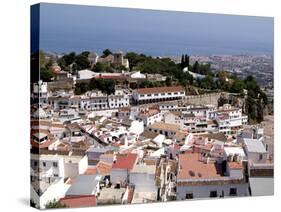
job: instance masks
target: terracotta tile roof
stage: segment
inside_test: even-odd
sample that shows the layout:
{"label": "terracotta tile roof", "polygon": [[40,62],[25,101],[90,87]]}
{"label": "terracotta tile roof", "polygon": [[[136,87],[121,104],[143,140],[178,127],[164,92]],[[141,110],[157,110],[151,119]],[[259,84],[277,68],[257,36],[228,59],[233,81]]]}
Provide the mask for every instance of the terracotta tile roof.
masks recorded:
{"label": "terracotta tile roof", "polygon": [[139,136],[143,136],[143,137],[152,139],[156,137],[158,134],[154,132],[146,130]]}
{"label": "terracotta tile roof", "polygon": [[205,137],[211,139],[213,139],[221,141],[227,141],[227,137],[222,133],[221,132],[219,133],[212,133],[204,134],[200,134],[200,136]]}
{"label": "terracotta tile roof", "polygon": [[141,118],[144,118],[153,116],[161,112],[160,111],[159,109],[151,108],[147,109],[149,110],[144,110],[140,112],[138,116]]}
{"label": "terracotta tile roof", "polygon": [[123,107],[118,109],[120,110],[118,111],[123,112],[130,112],[131,108],[129,107]]}
{"label": "terracotta tile roof", "polygon": [[175,137],[178,139],[184,138],[190,133],[182,131],[181,131],[177,131]]}
{"label": "terracotta tile roof", "polygon": [[131,170],[134,166],[137,160],[137,154],[131,153],[127,153],[129,154],[121,154],[117,155],[117,159],[116,160],[113,164],[112,169],[116,168],[117,169],[126,169]]}
{"label": "terracotta tile roof", "polygon": [[175,124],[171,124],[162,122],[157,122],[153,124],[148,126],[150,128],[162,130],[173,131],[177,132],[178,131],[180,127],[179,126]]}
{"label": "terracotta tile roof", "polygon": [[96,175],[97,173],[97,168],[95,167],[88,167],[84,174],[87,175]]}
{"label": "terracotta tile roof", "polygon": [[159,87],[149,88],[145,88],[137,89],[136,91],[140,94],[146,94],[155,93],[170,92],[177,92],[184,91],[184,88],[180,86],[176,86],[172,87]]}
{"label": "terracotta tile roof", "polygon": [[157,165],[158,161],[158,160],[155,159],[145,158],[145,164],[148,165]]}
{"label": "terracotta tile roof", "polygon": [[111,164],[101,161],[97,164],[97,172],[102,175],[105,176],[110,175],[110,173],[112,166]]}
{"label": "terracotta tile roof", "polygon": [[39,149],[43,148],[47,148],[53,143],[55,142],[51,140],[49,140],[43,143],[40,143],[40,144],[36,142],[33,140],[31,140],[31,144],[33,148],[39,148]]}
{"label": "terracotta tile roof", "polygon": [[178,179],[188,179],[213,178],[218,178],[222,176],[221,169],[217,164],[208,164],[201,161],[201,154],[199,153],[187,153],[185,154],[180,154],[179,157],[179,168]]}
{"label": "terracotta tile roof", "polygon": [[241,163],[237,162],[228,162],[229,167],[232,169],[242,169],[243,167]]}
{"label": "terracotta tile roof", "polygon": [[71,208],[74,207],[82,207],[95,206],[97,205],[97,201],[95,196],[94,195],[91,195],[87,196],[82,196],[68,197],[62,198],[59,200],[61,204],[65,204],[66,206]]}

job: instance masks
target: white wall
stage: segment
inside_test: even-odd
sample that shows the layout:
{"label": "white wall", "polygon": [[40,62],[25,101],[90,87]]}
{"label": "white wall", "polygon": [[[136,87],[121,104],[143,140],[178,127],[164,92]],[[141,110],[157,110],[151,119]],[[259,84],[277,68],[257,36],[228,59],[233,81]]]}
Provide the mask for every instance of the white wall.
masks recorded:
{"label": "white wall", "polygon": [[79,164],[79,169],[78,167],[79,171],[79,174],[81,174],[85,173],[86,169],[87,171],[88,165],[88,158],[86,154],[80,161]]}
{"label": "white wall", "polygon": [[262,159],[261,161],[260,158],[259,159],[261,153],[249,152],[247,152],[247,156],[248,160],[254,163],[266,163],[267,159],[267,153],[262,153],[263,156]]}
{"label": "white wall", "polygon": [[138,135],[140,135],[144,130],[144,125],[143,121],[132,121],[131,126],[129,129],[130,134],[131,133],[134,133]]}
{"label": "white wall", "polygon": [[[132,95],[135,101],[136,100],[138,101],[143,100],[147,100],[160,99],[174,97],[172,98],[179,97],[183,97],[185,96],[185,92],[184,91],[172,92],[164,92],[163,94],[165,95],[162,95],[162,93],[154,93],[148,94],[143,94],[143,95],[138,93],[137,91],[133,91]],[[183,94],[180,93],[183,92]],[[170,93],[172,94],[167,94]]]}
{"label": "white wall", "polygon": [[233,185],[229,184],[225,185],[216,185],[196,186],[177,186],[177,200],[185,200],[186,198],[186,193],[193,193],[193,198],[209,198],[211,190],[212,191],[217,191],[218,196],[219,196],[223,193],[221,192],[224,191],[224,197],[229,196],[230,188],[237,188],[237,196],[241,196],[240,197],[249,195],[248,190],[248,184],[244,183],[245,184],[239,184]]}
{"label": "white wall", "polygon": [[[31,167],[35,170],[39,169],[38,168],[43,171],[40,175],[43,176],[46,174],[50,177],[56,176],[54,177],[60,177],[64,178],[65,177],[64,164],[63,160],[64,161],[62,157],[55,157],[49,159],[37,158],[40,160],[35,160],[31,159]],[[57,163],[57,167],[54,166],[54,163]],[[37,163],[37,166],[35,166],[35,163]],[[44,165],[45,163],[45,167]]]}
{"label": "white wall", "polygon": [[65,177],[74,177],[78,175],[83,174],[86,170],[88,166],[88,158],[86,155],[78,162],[79,163],[75,162],[70,163],[68,162],[64,164],[65,169]]}
{"label": "white wall", "polygon": [[[35,191],[32,186],[30,186],[31,192],[31,197],[35,202],[38,205],[40,205],[40,209],[44,209],[46,204],[49,202],[55,200],[53,199],[57,200],[65,196],[66,192],[70,186],[71,185],[68,185],[64,184],[64,179],[62,178],[57,182],[56,182],[49,186],[47,190],[39,197],[37,193]],[[40,202],[37,201],[39,200]]]}
{"label": "white wall", "polygon": [[188,127],[184,125],[184,120],[177,116],[173,114],[168,112],[169,113],[164,114],[164,122],[166,123],[175,124],[179,125],[181,130],[187,129]]}
{"label": "white wall", "polygon": [[154,174],[140,173],[132,173],[131,171],[129,178],[131,183],[135,185],[135,190],[139,192],[157,192],[157,188],[155,185],[155,179]]}
{"label": "white wall", "polygon": [[228,167],[228,175],[232,178],[242,178],[243,176],[243,169],[229,169]]}
{"label": "white wall", "polygon": [[125,182],[128,180],[128,171],[125,169],[119,169],[113,168],[110,173],[110,180],[113,184]]}

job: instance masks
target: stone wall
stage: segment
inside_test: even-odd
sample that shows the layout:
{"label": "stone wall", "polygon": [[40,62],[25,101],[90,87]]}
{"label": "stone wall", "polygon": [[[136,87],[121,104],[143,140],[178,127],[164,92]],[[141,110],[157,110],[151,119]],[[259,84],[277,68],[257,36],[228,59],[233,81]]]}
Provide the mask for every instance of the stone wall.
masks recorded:
{"label": "stone wall", "polygon": [[185,103],[190,104],[194,104],[198,105],[203,104],[211,104],[217,107],[219,98],[223,95],[227,95],[227,94],[219,92],[220,93],[214,93],[198,95],[192,95],[186,96],[181,100]]}

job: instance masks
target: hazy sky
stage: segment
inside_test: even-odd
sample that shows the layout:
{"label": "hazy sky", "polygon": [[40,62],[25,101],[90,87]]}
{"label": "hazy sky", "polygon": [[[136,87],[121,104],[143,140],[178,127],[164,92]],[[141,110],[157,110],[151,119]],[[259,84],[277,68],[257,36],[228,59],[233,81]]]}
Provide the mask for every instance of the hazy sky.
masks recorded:
{"label": "hazy sky", "polygon": [[40,7],[40,48],[48,51],[61,52],[80,51],[87,50],[100,52],[106,48],[140,52],[155,55],[179,55],[183,53],[198,54],[239,54],[248,53],[253,54],[268,53],[272,53],[273,49],[273,18],[261,17],[239,16],[181,12],[173,12],[149,10],[112,8],[103,7],[51,4],[43,3]]}

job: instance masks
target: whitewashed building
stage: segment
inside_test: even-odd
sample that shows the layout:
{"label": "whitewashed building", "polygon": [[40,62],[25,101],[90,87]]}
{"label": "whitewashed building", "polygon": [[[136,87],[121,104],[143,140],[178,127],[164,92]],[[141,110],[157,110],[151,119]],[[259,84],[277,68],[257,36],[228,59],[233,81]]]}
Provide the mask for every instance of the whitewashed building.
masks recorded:
{"label": "whitewashed building", "polygon": [[116,156],[116,160],[113,163],[112,168],[110,172],[110,180],[114,185],[123,186],[129,183],[129,174],[130,170],[132,170],[136,164],[137,163],[138,155],[133,153],[129,153],[127,154],[119,154]]}
{"label": "whitewashed building", "polygon": [[221,107],[218,108],[216,117],[215,118],[215,119],[218,124],[219,132],[223,132],[225,134],[234,134],[238,132],[242,129],[242,126],[248,122],[248,118],[247,116],[242,114],[242,109],[240,108],[235,108],[228,104],[226,104]]}
{"label": "whitewashed building", "polygon": [[224,197],[245,196],[249,196],[248,185],[244,178],[243,173],[243,168],[241,164],[237,162],[228,163],[226,168],[226,172],[224,174],[218,163],[207,163],[202,161],[202,156],[198,153],[189,153],[185,154],[179,154],[179,160],[177,182],[177,200],[193,199],[198,198],[215,198]]}
{"label": "whitewashed building", "polygon": [[247,156],[248,161],[251,163],[266,163],[268,154],[266,150],[264,145],[261,140],[256,139],[252,139],[244,138],[243,141],[243,146]]}
{"label": "whitewashed building", "polygon": [[48,95],[48,86],[47,82],[42,82],[44,81],[40,80],[38,82],[33,84],[33,88],[32,97],[36,100],[40,102],[38,103],[47,103]]}
{"label": "whitewashed building", "polygon": [[162,120],[163,116],[159,108],[153,107],[148,107],[146,108],[141,108],[139,111],[138,115],[136,117],[137,120],[143,121],[145,127],[153,124]]}
{"label": "whitewashed building", "polygon": [[185,96],[185,92],[184,88],[180,86],[175,86],[177,87],[163,87],[145,88],[137,89],[133,91],[132,96],[134,102],[138,104],[150,103],[162,101],[166,101],[180,99]]}

